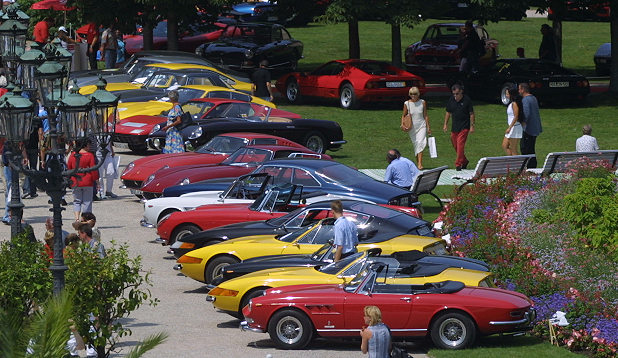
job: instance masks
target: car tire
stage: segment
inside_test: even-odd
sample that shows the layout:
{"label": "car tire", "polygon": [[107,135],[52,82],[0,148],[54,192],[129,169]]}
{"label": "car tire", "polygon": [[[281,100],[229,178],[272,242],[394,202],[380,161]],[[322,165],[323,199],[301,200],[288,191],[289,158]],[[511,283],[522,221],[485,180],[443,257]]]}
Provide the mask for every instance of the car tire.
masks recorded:
{"label": "car tire", "polygon": [[180,210],[173,208],[175,209],[167,209],[161,212],[158,217],[157,220],[157,226],[162,219],[168,215],[172,214],[172,213],[180,211]]}
{"label": "car tire", "polygon": [[472,319],[466,314],[458,312],[449,312],[441,315],[436,318],[431,325],[430,330],[431,339],[435,346],[441,349],[452,349],[450,350],[462,349],[468,346],[474,342],[476,337],[476,326]]}
{"label": "car tire", "polygon": [[129,149],[133,152],[139,155],[142,155],[146,153],[148,149],[149,148],[145,145],[147,144],[128,144]]}
{"label": "car tire", "polygon": [[291,309],[283,309],[275,313],[271,318],[268,325],[268,332],[271,338],[277,347],[283,349],[302,349],[311,341],[313,334],[313,326],[309,318],[303,313],[297,310]]}
{"label": "car tire", "polygon": [[175,241],[185,236],[193,234],[202,231],[197,225],[191,224],[182,224],[173,230],[169,240],[168,245],[172,245]]}
{"label": "car tire", "polygon": [[288,102],[292,104],[300,104],[301,102],[301,97],[300,88],[297,81],[296,80],[292,78],[287,81],[285,89],[285,95]]}
{"label": "car tire", "polygon": [[242,299],[241,303],[239,307],[239,312],[241,318],[242,316],[242,309],[248,304],[251,299],[264,295],[265,290],[269,288],[270,287],[258,287],[260,288],[255,288],[247,293]]}
{"label": "car tire", "polygon": [[321,154],[325,153],[326,149],[326,141],[323,135],[319,132],[315,131],[310,131],[305,137],[303,141],[303,145],[309,149],[313,151]]}
{"label": "car tire", "polygon": [[209,283],[216,278],[219,274],[218,273],[222,268],[231,264],[235,264],[241,262],[237,258],[230,256],[221,256],[214,259],[206,265],[205,272],[205,283]]}
{"label": "car tire", "polygon": [[354,89],[352,85],[347,83],[341,87],[340,94],[340,104],[341,108],[346,109],[357,109],[359,106],[359,102],[355,94]]}
{"label": "car tire", "polygon": [[509,100],[506,96],[506,92],[511,88],[515,86],[515,84],[513,83],[505,83],[501,88],[499,95],[499,99],[500,101],[503,105],[507,105],[509,104]]}

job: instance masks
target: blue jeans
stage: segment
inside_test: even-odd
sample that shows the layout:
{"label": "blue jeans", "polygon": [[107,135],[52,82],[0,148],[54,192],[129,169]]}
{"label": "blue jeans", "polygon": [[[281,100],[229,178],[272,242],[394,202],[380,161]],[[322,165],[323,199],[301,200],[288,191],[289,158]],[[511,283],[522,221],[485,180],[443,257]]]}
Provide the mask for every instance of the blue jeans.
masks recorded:
{"label": "blue jeans", "polygon": [[106,69],[111,69],[115,68],[116,61],[117,55],[117,50],[115,49],[105,49],[104,51],[105,59],[105,63]]}
{"label": "blue jeans", "polygon": [[2,221],[9,221],[10,219],[10,210],[8,206],[10,199],[9,192],[11,188],[11,179],[12,179],[10,166],[4,166],[3,169],[4,178],[5,182],[5,212]]}
{"label": "blue jeans", "polygon": [[73,187],[73,198],[74,198],[73,202],[74,212],[81,213],[88,212],[92,212],[93,186],[87,187]]}

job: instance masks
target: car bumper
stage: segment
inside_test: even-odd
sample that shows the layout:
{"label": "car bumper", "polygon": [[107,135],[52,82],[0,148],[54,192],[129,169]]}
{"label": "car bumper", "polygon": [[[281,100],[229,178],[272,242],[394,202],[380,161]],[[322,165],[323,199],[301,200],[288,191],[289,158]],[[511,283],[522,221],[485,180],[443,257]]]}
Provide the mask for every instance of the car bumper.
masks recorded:
{"label": "car bumper", "polygon": [[153,228],[155,227],[155,225],[150,223],[144,218],[140,220],[140,224],[142,227]]}
{"label": "car bumper", "polygon": [[347,141],[345,140],[340,140],[338,141],[331,141],[329,144],[329,150],[334,151],[341,149],[341,147],[342,145],[347,143]]}
{"label": "car bumper", "polygon": [[239,328],[243,331],[250,331],[260,333],[265,333],[265,331],[263,329],[250,327],[247,321],[242,321],[240,324]]}
{"label": "car bumper", "polygon": [[132,194],[136,194],[138,193],[134,193],[133,190],[138,191],[140,191],[136,189],[139,189],[141,186],[143,182],[144,181],[138,180],[121,179],[124,187],[132,190]]}
{"label": "car bumper", "polygon": [[115,143],[124,143],[132,145],[143,145],[147,139],[147,134],[145,135],[137,135],[123,134],[115,133],[113,137],[114,144]]}
{"label": "car bumper", "polygon": [[355,94],[361,102],[400,102],[408,96],[409,87],[402,87],[400,88],[392,88],[370,89],[364,89],[356,91]]}

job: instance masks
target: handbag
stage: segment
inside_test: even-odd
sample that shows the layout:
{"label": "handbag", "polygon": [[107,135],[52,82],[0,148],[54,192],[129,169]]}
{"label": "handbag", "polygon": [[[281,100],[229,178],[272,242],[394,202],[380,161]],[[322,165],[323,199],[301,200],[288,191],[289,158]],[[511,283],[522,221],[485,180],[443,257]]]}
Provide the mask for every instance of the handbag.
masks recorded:
{"label": "handbag", "polygon": [[437,158],[438,155],[437,152],[435,137],[431,136],[429,137],[428,138],[428,142],[430,157],[433,158]]}
{"label": "handbag", "polygon": [[181,121],[181,122],[177,127],[178,130],[181,130],[193,124],[193,120],[191,115],[190,112],[184,112],[180,115]]}
{"label": "handbag", "polygon": [[407,132],[408,132],[411,130],[412,126],[412,122],[410,114],[408,113],[407,115],[403,116],[402,117],[402,123],[401,127],[402,131]]}
{"label": "handbag", "polygon": [[392,348],[390,356],[392,358],[408,358],[409,356],[406,349],[393,345]]}

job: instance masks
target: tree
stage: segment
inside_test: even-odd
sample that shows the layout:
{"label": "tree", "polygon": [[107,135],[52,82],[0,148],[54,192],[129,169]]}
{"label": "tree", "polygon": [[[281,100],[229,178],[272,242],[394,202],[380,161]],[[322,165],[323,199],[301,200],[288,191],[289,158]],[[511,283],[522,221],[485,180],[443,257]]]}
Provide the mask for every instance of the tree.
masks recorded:
{"label": "tree", "polygon": [[348,32],[349,36],[348,40],[349,48],[349,58],[360,59],[360,43],[358,27],[358,19],[363,15],[368,13],[375,8],[376,4],[365,0],[333,0],[326,10],[325,14],[318,17],[317,20],[326,23],[331,23],[348,22]]}

